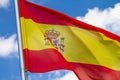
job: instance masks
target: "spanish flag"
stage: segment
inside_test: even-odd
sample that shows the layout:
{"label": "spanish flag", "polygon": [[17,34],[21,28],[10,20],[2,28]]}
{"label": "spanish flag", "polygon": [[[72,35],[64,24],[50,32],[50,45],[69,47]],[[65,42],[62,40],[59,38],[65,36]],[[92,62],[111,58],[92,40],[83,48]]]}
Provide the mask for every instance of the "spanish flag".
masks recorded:
{"label": "spanish flag", "polygon": [[27,1],[25,0],[19,0],[19,7],[20,21],[22,38],[23,52],[25,65],[25,69],[28,71],[35,73],[41,73],[50,71],[55,70],[62,70],[60,69],[72,70],[77,76],[79,80],[120,80],[120,37],[107,31],[91,25],[85,23],[74,19],[56,11],[43,7]]}

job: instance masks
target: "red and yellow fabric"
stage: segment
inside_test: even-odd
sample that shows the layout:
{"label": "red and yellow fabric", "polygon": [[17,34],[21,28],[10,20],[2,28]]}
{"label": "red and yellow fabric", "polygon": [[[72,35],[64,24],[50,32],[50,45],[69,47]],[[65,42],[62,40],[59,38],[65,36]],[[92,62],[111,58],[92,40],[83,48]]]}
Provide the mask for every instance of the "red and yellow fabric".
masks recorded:
{"label": "red and yellow fabric", "polygon": [[[27,71],[38,73],[41,72],[45,72],[55,70],[65,69],[74,71],[77,76],[78,76],[79,80],[120,80],[120,37],[111,33],[107,31],[93,26],[76,20],[65,15],[55,11],[29,2],[25,0],[19,0],[20,21],[21,25],[22,42],[24,55],[25,67]],[[45,32],[48,31],[53,31],[51,30],[58,31],[60,34],[57,38],[59,42],[57,43],[60,43],[60,38],[63,37],[64,39],[64,49],[63,53],[60,53],[60,48],[55,48],[50,40],[48,40],[49,44],[50,45],[46,45],[45,38]]]}

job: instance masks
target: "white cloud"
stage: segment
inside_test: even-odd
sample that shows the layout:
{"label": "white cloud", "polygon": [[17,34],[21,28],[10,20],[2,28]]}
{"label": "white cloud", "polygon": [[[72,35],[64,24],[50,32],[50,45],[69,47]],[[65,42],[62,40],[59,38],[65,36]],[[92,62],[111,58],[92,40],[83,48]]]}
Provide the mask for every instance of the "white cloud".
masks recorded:
{"label": "white cloud", "polygon": [[56,78],[61,77],[64,71],[61,71],[57,70],[55,71],[51,71],[50,74],[48,72],[48,79],[50,80],[54,78],[52,77]]}
{"label": "white cloud", "polygon": [[15,56],[16,57],[17,56],[18,48],[16,37],[16,35],[14,34],[9,37],[7,38],[1,36],[0,39],[0,57],[10,57],[13,56],[11,57]]}
{"label": "white cloud", "polygon": [[79,16],[76,18],[79,20],[81,20],[85,22],[93,25],[96,26],[106,29],[116,34],[120,35],[120,3],[118,3],[112,8],[110,7],[103,10],[101,10],[98,8],[97,7],[93,9],[88,9],[88,13],[85,13],[87,14],[83,17]]}
{"label": "white cloud", "polygon": [[68,72],[68,73],[63,76],[64,77],[53,79],[56,80],[79,80],[73,72]]}
{"label": "white cloud", "polygon": [[7,8],[9,5],[10,0],[0,0],[0,8]]}
{"label": "white cloud", "polygon": [[35,74],[31,74],[29,73],[27,78],[29,79],[27,80],[40,80],[42,76],[42,74],[41,73],[37,74],[33,73]]}
{"label": "white cloud", "polygon": [[66,70],[54,70],[56,71],[52,71],[48,72],[48,80],[55,80],[64,76],[64,75],[70,71]]}

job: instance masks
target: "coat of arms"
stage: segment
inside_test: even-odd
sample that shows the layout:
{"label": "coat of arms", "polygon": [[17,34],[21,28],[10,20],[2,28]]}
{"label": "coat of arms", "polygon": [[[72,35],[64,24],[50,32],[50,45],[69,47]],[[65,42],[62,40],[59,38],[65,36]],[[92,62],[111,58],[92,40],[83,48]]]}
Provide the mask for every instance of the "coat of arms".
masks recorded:
{"label": "coat of arms", "polygon": [[[63,53],[64,52],[64,37],[59,37],[60,36],[60,32],[53,29],[50,30],[47,30],[45,31],[44,36],[45,37],[45,44],[47,46],[47,45],[50,45],[50,42],[56,49],[60,51],[60,53]],[[59,37],[59,38],[58,38]]]}

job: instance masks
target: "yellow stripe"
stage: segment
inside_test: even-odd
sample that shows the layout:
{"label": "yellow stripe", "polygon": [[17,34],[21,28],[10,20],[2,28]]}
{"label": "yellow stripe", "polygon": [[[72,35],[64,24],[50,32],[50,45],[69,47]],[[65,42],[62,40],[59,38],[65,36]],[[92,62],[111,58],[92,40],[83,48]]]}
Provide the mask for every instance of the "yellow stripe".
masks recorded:
{"label": "yellow stripe", "polygon": [[30,19],[27,19],[21,18],[21,25],[22,33],[23,43],[23,47],[24,49],[27,48],[31,50],[40,50],[48,48],[54,48],[52,44],[46,46],[45,43],[45,39],[44,35],[46,30],[51,30],[53,29],[60,32],[60,36],[58,38],[60,42],[60,37],[64,37],[65,39],[64,45],[65,45],[63,54],[62,54],[67,61],[73,62],[77,62],[91,64],[100,65],[116,70],[120,70],[120,42],[113,40],[107,37],[103,34],[98,32],[86,30],[71,26],[56,25],[40,24],[35,22]]}

